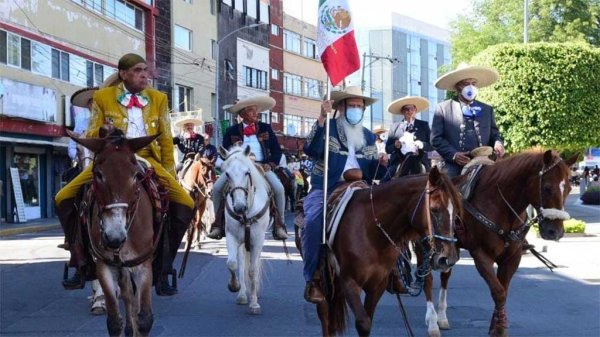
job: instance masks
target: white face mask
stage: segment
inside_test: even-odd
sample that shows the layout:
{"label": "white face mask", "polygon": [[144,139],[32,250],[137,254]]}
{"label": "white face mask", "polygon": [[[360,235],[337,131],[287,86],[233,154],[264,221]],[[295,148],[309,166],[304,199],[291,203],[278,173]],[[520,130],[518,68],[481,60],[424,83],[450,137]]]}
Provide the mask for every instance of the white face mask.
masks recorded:
{"label": "white face mask", "polygon": [[470,101],[474,100],[477,95],[478,91],[477,87],[476,87],[473,85],[468,85],[462,89],[461,94],[466,100]]}

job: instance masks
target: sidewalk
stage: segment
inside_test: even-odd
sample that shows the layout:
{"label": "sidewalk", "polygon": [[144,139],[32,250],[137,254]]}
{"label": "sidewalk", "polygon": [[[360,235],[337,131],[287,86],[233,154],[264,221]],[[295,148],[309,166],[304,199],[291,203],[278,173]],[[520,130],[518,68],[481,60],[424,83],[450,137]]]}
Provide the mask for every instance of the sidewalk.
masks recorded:
{"label": "sidewalk", "polygon": [[37,219],[29,220],[24,223],[8,223],[4,222],[0,223],[0,237],[3,237],[21,234],[38,232],[56,229],[60,229],[61,227],[58,218],[44,218],[42,219]]}

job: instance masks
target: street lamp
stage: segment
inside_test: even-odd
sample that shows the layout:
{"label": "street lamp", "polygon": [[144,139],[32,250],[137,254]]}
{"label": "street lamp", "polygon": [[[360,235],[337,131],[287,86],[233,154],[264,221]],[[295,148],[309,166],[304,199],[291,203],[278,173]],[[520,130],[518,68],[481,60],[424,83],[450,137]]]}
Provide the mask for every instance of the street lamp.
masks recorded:
{"label": "street lamp", "polygon": [[[362,68],[361,81],[361,89],[364,93],[366,85],[365,78],[364,79],[365,72],[365,67],[370,66],[375,62],[381,60],[387,60],[392,64],[396,63],[400,63],[399,59],[395,57],[380,56],[372,54],[367,54],[365,51],[363,54]],[[373,129],[373,120],[374,122],[373,113],[373,108],[371,105],[370,110],[370,125]],[[382,67],[382,99],[383,97],[383,65]],[[366,58],[371,58],[369,64],[366,64]],[[369,93],[372,94],[372,90],[369,90]],[[370,75],[372,72],[370,70]]]}
{"label": "street lamp", "polygon": [[216,65],[215,88],[216,92],[215,99],[214,115],[213,117],[215,121],[215,138],[215,145],[218,149],[220,143],[219,135],[220,123],[219,84],[220,80],[220,47],[221,43],[229,37],[238,32],[244,29],[247,29],[265,25],[271,25],[268,23],[257,23],[250,25],[241,27],[230,32],[217,41],[216,42]]}

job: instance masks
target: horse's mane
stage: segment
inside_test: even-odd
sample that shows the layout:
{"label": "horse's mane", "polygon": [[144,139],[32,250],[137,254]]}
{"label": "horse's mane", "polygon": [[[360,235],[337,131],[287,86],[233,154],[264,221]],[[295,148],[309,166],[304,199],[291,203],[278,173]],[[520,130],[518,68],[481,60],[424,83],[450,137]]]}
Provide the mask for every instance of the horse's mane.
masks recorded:
{"label": "horse's mane", "polygon": [[109,132],[106,137],[106,140],[111,144],[113,144],[117,146],[121,146],[124,141],[125,141],[126,137],[125,133],[120,129],[116,128],[112,128]]}
{"label": "horse's mane", "polygon": [[[479,184],[489,184],[514,180],[515,176],[526,174],[528,172],[541,170],[544,158],[544,152],[537,150],[530,150],[501,160],[490,166],[484,171],[482,171]],[[568,176],[568,167],[565,165],[557,165],[564,175]],[[561,159],[557,152],[552,152],[554,160]]]}
{"label": "horse's mane", "polygon": [[264,178],[259,172],[254,163],[249,156],[244,155],[245,146],[237,145],[237,144],[232,146],[229,150],[228,154],[224,161],[222,165],[223,171],[226,171],[228,167],[233,161],[238,160],[242,162],[243,166],[248,167],[253,181],[259,181]]}

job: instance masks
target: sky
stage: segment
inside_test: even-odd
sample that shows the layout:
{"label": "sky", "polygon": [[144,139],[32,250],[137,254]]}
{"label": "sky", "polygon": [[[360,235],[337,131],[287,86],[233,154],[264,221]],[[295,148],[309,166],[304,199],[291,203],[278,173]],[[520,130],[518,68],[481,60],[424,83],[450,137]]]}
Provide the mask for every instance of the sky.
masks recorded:
{"label": "sky", "polygon": [[[466,11],[469,12],[473,0],[349,0],[350,8],[355,17],[355,28],[368,27],[375,26],[385,18],[389,17],[389,12],[396,12],[437,26],[445,29],[449,29],[449,23],[459,14]],[[318,9],[318,0],[283,0],[284,8],[285,12],[295,17],[316,25],[316,20]],[[359,13],[358,17],[355,13]]]}

